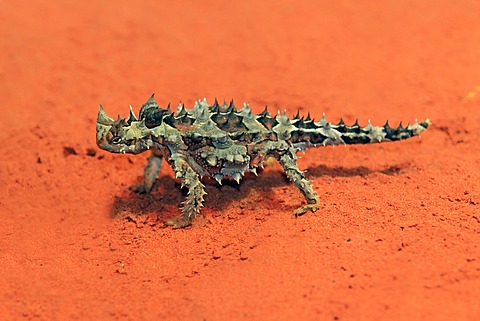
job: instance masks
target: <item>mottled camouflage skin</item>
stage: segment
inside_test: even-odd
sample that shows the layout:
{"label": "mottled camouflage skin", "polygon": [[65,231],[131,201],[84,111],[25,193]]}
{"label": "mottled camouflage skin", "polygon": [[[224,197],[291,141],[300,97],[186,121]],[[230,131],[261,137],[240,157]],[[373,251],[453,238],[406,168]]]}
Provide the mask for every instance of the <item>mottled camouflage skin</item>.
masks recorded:
{"label": "mottled camouflage skin", "polygon": [[181,217],[165,222],[175,228],[188,226],[198,213],[203,204],[205,193],[201,178],[205,176],[213,177],[220,185],[225,177],[239,182],[246,172],[256,173],[257,167],[262,167],[265,160],[271,156],[279,161],[285,172],[306,198],[307,204],[297,209],[293,214],[300,215],[308,211],[314,212],[319,209],[319,199],[310,182],[298,167],[296,153],[311,147],[344,144],[361,144],[401,140],[418,135],[429,126],[429,120],[404,127],[391,128],[387,123],[381,127],[371,126],[370,121],[366,127],[360,127],[357,122],[350,127],[341,122],[335,125],[330,123],[323,117],[318,121],[297,116],[290,120],[285,113],[271,117],[267,110],[257,115],[253,114],[247,103],[238,111],[233,103],[220,105],[216,102],[210,106],[205,99],[195,103],[193,109],[186,109],[181,102],[174,113],[169,106],[165,109],[160,108],[152,96],[141,108],[138,120],[130,106],[130,115],[128,119],[119,118],[115,121],[106,114],[101,105],[97,120],[96,137],[98,146],[108,152],[137,154],[148,150],[152,152],[145,170],[145,182],[134,189],[142,194],[150,192],[158,175],[163,157],[172,167],[176,176],[189,191],[184,203]]}

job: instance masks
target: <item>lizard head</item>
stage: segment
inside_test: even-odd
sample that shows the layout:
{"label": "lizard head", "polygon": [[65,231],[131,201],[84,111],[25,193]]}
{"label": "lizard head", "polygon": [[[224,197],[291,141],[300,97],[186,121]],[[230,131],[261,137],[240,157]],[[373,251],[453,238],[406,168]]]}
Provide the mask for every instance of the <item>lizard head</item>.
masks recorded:
{"label": "lizard head", "polygon": [[153,144],[151,138],[152,130],[146,127],[145,120],[138,120],[130,106],[130,115],[128,119],[122,119],[119,115],[116,121],[105,113],[101,103],[97,119],[96,128],[96,139],[97,145],[102,149],[114,153],[128,153],[137,154],[145,151],[151,148]]}

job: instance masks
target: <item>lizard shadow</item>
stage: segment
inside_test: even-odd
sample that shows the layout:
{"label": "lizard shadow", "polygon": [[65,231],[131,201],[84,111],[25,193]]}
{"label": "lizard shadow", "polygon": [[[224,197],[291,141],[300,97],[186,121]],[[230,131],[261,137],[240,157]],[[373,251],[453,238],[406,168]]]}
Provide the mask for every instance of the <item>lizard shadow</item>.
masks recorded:
{"label": "lizard shadow", "polygon": [[360,166],[348,168],[342,166],[330,167],[324,165],[320,165],[307,169],[307,175],[310,175],[314,177],[330,176],[331,177],[354,177],[358,176],[362,177],[376,173],[380,173],[386,175],[394,175],[399,173],[405,168],[409,166],[409,164],[399,164],[390,166],[382,170],[372,170],[364,166]]}
{"label": "lizard shadow", "polygon": [[[240,185],[232,180],[224,180],[221,186],[212,179],[207,178],[203,181],[207,195],[205,195],[204,210],[212,210],[218,213],[224,213],[232,204],[243,209],[256,211],[260,209],[271,210],[271,204],[278,204],[284,202],[285,198],[280,199],[274,189],[285,187],[290,188],[292,193],[298,193],[298,200],[303,199],[301,193],[291,184],[283,173],[277,170],[260,171],[258,177],[250,173],[246,174]],[[128,189],[124,190],[120,196],[116,196],[111,209],[111,217],[136,221],[135,217],[148,215],[147,221],[161,221],[179,216],[181,212],[179,208],[187,195],[187,188],[180,188],[180,183],[167,175],[161,175],[150,194],[138,194]],[[398,174],[409,164],[397,164],[381,170],[372,170],[367,167],[361,166],[348,168],[340,166],[332,167],[321,165],[307,168],[307,178],[336,177],[363,177],[375,173],[380,173],[391,176]],[[142,177],[138,177],[138,182],[141,182]],[[214,214],[215,217],[223,214]],[[285,192],[287,196],[291,193]]]}

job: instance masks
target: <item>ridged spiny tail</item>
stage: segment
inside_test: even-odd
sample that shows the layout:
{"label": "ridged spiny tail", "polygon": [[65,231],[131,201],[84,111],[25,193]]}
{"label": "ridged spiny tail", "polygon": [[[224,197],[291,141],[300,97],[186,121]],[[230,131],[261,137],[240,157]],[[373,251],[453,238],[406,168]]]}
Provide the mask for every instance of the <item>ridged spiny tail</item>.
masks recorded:
{"label": "ridged spiny tail", "polygon": [[429,119],[419,123],[417,121],[404,127],[401,122],[395,129],[389,126],[388,121],[382,127],[373,126],[369,121],[367,126],[361,127],[357,121],[351,126],[346,125],[341,119],[337,125],[327,122],[324,115],[320,121],[315,122],[308,117],[305,119],[294,119],[292,123],[297,128],[291,134],[291,140],[293,144],[298,149],[303,150],[306,148],[331,145],[348,144],[364,144],[395,141],[402,140],[417,136],[428,127],[431,123]]}

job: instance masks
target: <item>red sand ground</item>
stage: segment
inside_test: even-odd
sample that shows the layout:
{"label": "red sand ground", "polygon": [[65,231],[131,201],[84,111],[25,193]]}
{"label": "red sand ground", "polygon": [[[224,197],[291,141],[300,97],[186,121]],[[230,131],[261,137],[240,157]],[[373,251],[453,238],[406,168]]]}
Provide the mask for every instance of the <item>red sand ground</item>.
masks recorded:
{"label": "red sand ground", "polygon": [[[79,1],[52,2],[38,1],[0,1],[0,88],[2,129],[0,133],[0,320],[477,320],[480,316],[479,182],[480,154],[480,1],[371,1],[237,2],[199,1],[195,2],[115,1],[80,6]],[[318,118],[324,111],[330,121],[347,120],[382,124],[388,117],[391,124],[430,117],[435,125],[419,138],[393,144],[312,149],[300,161],[301,168],[307,169],[324,205],[320,212],[295,219],[290,212],[305,200],[287,180],[276,163],[266,168],[258,178],[247,177],[241,185],[207,186],[206,207],[194,226],[180,231],[163,227],[162,220],[178,215],[183,196],[165,165],[157,189],[151,196],[137,196],[128,191],[128,186],[140,182],[146,155],[136,156],[111,155],[97,149],[94,141],[96,113],[100,100],[111,115],[127,115],[129,103],[137,109],[154,91],[160,104],[182,100],[190,105],[200,97],[235,98],[237,102],[249,101],[257,113],[268,103],[272,110],[287,108],[290,113],[311,111]]]}

